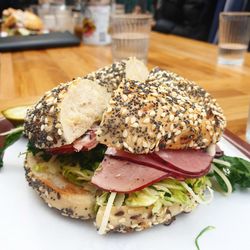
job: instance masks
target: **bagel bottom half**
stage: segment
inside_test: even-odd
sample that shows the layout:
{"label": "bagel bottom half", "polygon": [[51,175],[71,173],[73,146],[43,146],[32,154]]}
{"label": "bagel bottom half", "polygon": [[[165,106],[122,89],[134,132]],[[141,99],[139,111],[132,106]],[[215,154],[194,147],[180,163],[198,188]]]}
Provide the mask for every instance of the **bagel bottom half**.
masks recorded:
{"label": "bagel bottom half", "polygon": [[[145,229],[149,228],[155,225],[162,224],[168,225],[175,220],[175,216],[183,212],[187,213],[192,211],[197,205],[195,202],[192,207],[188,207],[180,204],[176,204],[169,206],[164,206],[156,213],[152,212],[154,206],[146,207],[132,207],[126,206],[116,207],[112,207],[111,213],[109,218],[109,222],[106,228],[106,232],[116,232],[125,233],[135,231],[141,231]],[[99,230],[102,220],[104,213],[106,207],[100,207],[97,213],[96,218],[96,226]]]}
{"label": "bagel bottom half", "polygon": [[96,188],[88,182],[84,187],[77,186],[67,181],[60,173],[60,164],[56,159],[52,162],[45,162],[38,156],[28,152],[26,156],[25,165],[26,178],[29,184],[48,205],[50,207],[56,208],[63,215],[84,220],[96,217],[95,216],[95,196]]}
{"label": "bagel bottom half", "polygon": [[[68,181],[60,172],[60,162],[56,159],[52,159],[48,161],[44,161],[39,155],[34,155],[29,151],[26,156],[25,165],[26,178],[29,184],[48,205],[50,207],[57,209],[62,215],[82,220],[91,219],[95,219],[95,224],[98,230],[101,226],[105,211],[106,205],[99,205],[98,198],[104,194],[110,194],[97,188],[88,182],[82,186],[78,186]],[[153,205],[147,206],[130,206],[125,203],[125,201],[119,206],[114,203],[111,210],[105,232],[118,232],[125,233],[135,231],[141,231],[158,224],[170,224],[174,219],[177,214],[190,212],[197,207],[198,203],[191,198],[189,204],[174,203],[162,206],[155,213]],[[206,185],[199,190],[203,193],[206,191]],[[129,197],[129,195],[125,195],[125,197]]]}

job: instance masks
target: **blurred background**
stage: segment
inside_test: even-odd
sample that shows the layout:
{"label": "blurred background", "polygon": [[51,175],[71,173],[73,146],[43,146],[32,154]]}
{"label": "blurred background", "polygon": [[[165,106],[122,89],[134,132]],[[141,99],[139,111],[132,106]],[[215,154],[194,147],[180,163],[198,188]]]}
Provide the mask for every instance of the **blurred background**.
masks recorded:
{"label": "blurred background", "polygon": [[[91,0],[89,1],[79,0],[6,0],[0,0],[0,12],[2,16],[2,31],[6,31],[10,34],[14,24],[11,24],[8,28],[4,22],[4,10],[11,8],[31,11],[40,17],[43,23],[43,27],[45,31],[61,31],[68,30],[74,33],[82,39],[83,32],[88,36],[96,25],[90,21],[90,16],[96,15],[100,19],[96,22],[108,22],[108,18],[111,13],[143,13],[147,12],[152,13],[154,21],[153,20],[152,29],[158,32],[177,35],[187,37],[212,43],[217,43],[218,39],[218,27],[219,13],[223,11],[250,11],[250,0],[118,0],[114,1],[104,0]],[[103,41],[98,44],[106,44],[111,41],[107,38],[106,41],[103,34]],[[32,28],[27,32],[40,31]],[[91,39],[86,39],[86,43],[92,43]],[[99,6],[99,9],[94,9],[90,6]],[[22,33],[15,30],[12,34]]]}

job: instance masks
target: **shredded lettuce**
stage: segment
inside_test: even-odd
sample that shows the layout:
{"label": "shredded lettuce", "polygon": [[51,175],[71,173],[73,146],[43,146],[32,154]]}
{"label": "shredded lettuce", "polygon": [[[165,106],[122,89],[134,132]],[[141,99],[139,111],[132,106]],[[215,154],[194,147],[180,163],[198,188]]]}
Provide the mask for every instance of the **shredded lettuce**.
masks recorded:
{"label": "shredded lettuce", "polygon": [[32,169],[36,172],[37,172],[41,173],[46,171],[48,168],[48,167],[43,164],[38,164],[34,165]]}
{"label": "shredded lettuce", "polygon": [[157,191],[155,191],[155,193],[150,192],[155,190],[148,188],[144,188],[143,190],[136,192],[131,193],[127,199],[125,200],[125,204],[131,207],[146,206],[150,206],[154,204],[158,199],[157,195]]}
{"label": "shredded lettuce", "polygon": [[108,199],[110,193],[108,192],[103,192],[102,194],[96,197],[96,202],[97,206],[101,206],[102,208],[102,206],[106,206]]}
{"label": "shredded lettuce", "polygon": [[[28,151],[35,155],[40,157],[44,162],[44,164],[40,164],[35,166],[34,170],[38,172],[42,172],[45,170],[44,166],[48,166],[52,160],[59,164],[60,168],[60,172],[67,180],[76,185],[81,186],[85,186],[86,182],[90,182],[95,170],[100,164],[104,157],[104,153],[106,149],[106,145],[98,144],[98,146],[93,149],[89,151],[69,153],[67,154],[52,154],[44,150],[36,148],[30,142],[28,145]],[[51,169],[51,166],[48,168]]]}
{"label": "shredded lettuce", "polygon": [[85,183],[91,181],[91,179],[93,175],[94,172],[90,170],[80,168],[80,166],[69,166],[65,165],[67,166],[61,166],[62,171],[62,175],[71,182],[77,185],[81,186]]}
{"label": "shredded lettuce", "polygon": [[[98,207],[101,206],[106,206],[107,202],[109,198],[110,193],[108,192],[102,192],[102,194],[96,197],[96,204]],[[114,203],[115,206],[118,207],[122,206],[124,204],[125,196],[126,198],[125,194],[121,193],[117,193]]]}
{"label": "shredded lettuce", "polygon": [[[200,178],[194,179],[188,179],[183,182],[176,180],[172,179],[166,179],[156,183],[139,191],[124,195],[123,198],[124,199],[123,204],[132,207],[136,207],[145,206],[143,207],[153,206],[152,213],[158,213],[162,206],[169,206],[173,204],[178,204],[185,205],[191,208],[196,204],[197,200],[203,201],[205,197],[205,192],[211,184],[208,178],[204,176]],[[96,198],[97,202],[97,207],[102,206],[106,206],[110,193],[108,192],[103,192]],[[193,195],[190,194],[190,188],[192,191]],[[113,205],[116,206],[116,200]],[[185,184],[183,187],[184,182]]]}
{"label": "shredded lettuce", "polygon": [[125,194],[120,193],[118,194],[117,194],[115,199],[114,204],[116,207],[121,207],[123,205],[125,198]]}

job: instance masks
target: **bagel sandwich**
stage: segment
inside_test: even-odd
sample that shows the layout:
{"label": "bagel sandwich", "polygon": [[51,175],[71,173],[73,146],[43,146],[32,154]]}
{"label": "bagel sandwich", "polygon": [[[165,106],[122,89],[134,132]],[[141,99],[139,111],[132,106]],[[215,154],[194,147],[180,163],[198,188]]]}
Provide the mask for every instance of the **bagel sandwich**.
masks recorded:
{"label": "bagel sandwich", "polygon": [[27,111],[24,127],[24,132],[28,139],[28,149],[25,162],[26,179],[39,195],[49,206],[59,210],[63,215],[81,219],[87,219],[95,217],[95,194],[97,188],[90,183],[91,177],[94,170],[102,159],[106,146],[98,143],[95,133],[112,93],[125,78],[143,81],[148,77],[148,71],[146,66],[135,58],[130,59],[115,63],[100,69],[81,78],[79,78],[67,83],[63,83],[46,93],[32,108]]}
{"label": "bagel sandwich", "polygon": [[41,99],[27,114],[25,125],[25,132],[29,139],[28,150],[25,163],[26,177],[29,183],[49,206],[57,209],[64,215],[80,219],[93,219],[99,233],[140,231],[158,224],[170,224],[179,213],[192,211],[198,204],[210,202],[212,195],[209,180],[206,176],[210,169],[210,164],[215,153],[215,145],[222,135],[226,122],[221,108],[212,96],[196,84],[174,73],[156,68],[149,73],[145,67],[134,59],[130,59],[115,64],[58,87],[46,93]]}

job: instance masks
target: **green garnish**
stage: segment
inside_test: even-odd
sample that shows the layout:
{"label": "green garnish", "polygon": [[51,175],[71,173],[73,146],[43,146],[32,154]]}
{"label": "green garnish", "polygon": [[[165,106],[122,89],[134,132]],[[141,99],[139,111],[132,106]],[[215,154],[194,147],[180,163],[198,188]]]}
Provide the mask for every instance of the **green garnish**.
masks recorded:
{"label": "green garnish", "polygon": [[87,169],[92,171],[96,169],[102,161],[104,157],[104,154],[107,148],[105,145],[99,144],[96,147],[89,151],[85,151],[77,152],[69,154],[62,154],[57,156],[57,158],[63,166],[64,165],[78,165],[83,169]]}
{"label": "green garnish", "polygon": [[29,141],[27,145],[27,150],[33,154],[34,156],[38,154],[39,154],[39,158],[40,157],[46,162],[47,162],[51,159],[52,155],[53,154],[51,154],[48,152],[47,152],[44,150],[37,148],[32,144]]}
{"label": "green garnish", "polygon": [[[219,158],[220,162],[213,162],[213,163],[224,175],[229,181],[232,187],[233,191],[237,189],[238,188],[247,189],[245,188],[250,188],[250,162],[238,157],[237,157],[224,156]],[[228,191],[228,187],[223,179],[218,173],[219,172],[213,171],[212,175],[223,192],[227,193]],[[228,164],[223,164],[223,161],[227,163],[230,163]]]}
{"label": "green garnish", "polygon": [[14,129],[0,135],[6,135],[6,138],[5,138],[3,147],[0,148],[0,168],[4,167],[3,166],[3,157],[5,150],[21,138],[23,134],[23,127],[19,127]]}
{"label": "green garnish", "polygon": [[199,243],[198,245],[198,240],[204,233],[213,229],[215,229],[215,227],[213,226],[208,226],[206,227],[202,230],[201,231],[197,236],[195,239],[195,243],[197,250],[200,250]]}

